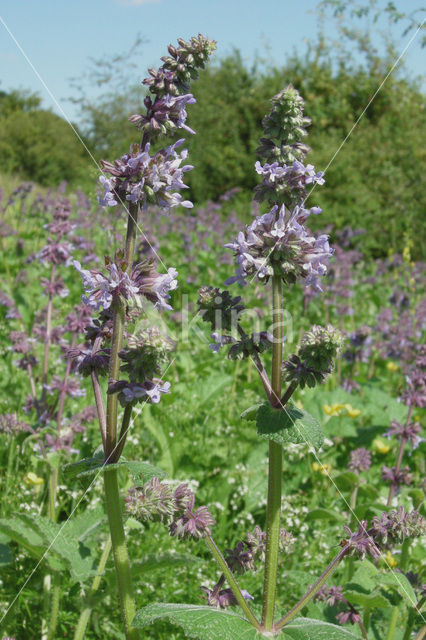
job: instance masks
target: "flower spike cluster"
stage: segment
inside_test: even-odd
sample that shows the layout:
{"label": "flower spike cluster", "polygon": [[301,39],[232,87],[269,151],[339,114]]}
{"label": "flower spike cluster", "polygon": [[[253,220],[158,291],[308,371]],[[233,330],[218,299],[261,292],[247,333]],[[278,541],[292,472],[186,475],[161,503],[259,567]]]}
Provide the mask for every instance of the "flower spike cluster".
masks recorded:
{"label": "flower spike cluster", "polygon": [[144,522],[149,521],[160,521],[168,524],[171,536],[191,538],[202,538],[211,534],[211,528],[216,522],[205,505],[195,509],[195,495],[189,488],[187,484],[181,484],[173,491],[166,482],[161,482],[155,476],[142,487],[134,488],[130,490],[126,499],[126,510],[134,517]]}

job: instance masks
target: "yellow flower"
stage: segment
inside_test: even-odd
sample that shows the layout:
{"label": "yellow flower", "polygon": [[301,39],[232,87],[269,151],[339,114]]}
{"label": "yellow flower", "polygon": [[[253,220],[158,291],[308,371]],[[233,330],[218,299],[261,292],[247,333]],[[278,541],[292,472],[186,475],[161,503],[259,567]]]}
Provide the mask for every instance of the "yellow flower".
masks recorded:
{"label": "yellow flower", "polygon": [[375,438],[372,443],[374,450],[381,454],[385,454],[389,452],[391,447],[388,443],[380,438]]}
{"label": "yellow flower", "polygon": [[322,475],[327,476],[331,472],[332,468],[330,464],[326,463],[324,465],[316,462],[315,461],[312,465],[312,469],[315,471],[319,471]]}
{"label": "yellow flower", "polygon": [[335,403],[331,405],[332,406],[325,404],[323,405],[323,409],[326,414],[330,416],[339,416],[345,408],[344,404]]}
{"label": "yellow flower", "polygon": [[357,417],[361,414],[361,410],[352,408],[353,407],[349,404],[346,404],[345,407],[348,416],[352,418],[356,418]]}
{"label": "yellow flower", "polygon": [[398,371],[399,368],[397,364],[391,361],[386,364],[387,371],[394,372]]}
{"label": "yellow flower", "polygon": [[39,477],[35,474],[36,473],[30,472],[25,476],[24,477],[24,481],[28,484],[36,486],[40,486],[44,483],[44,479],[40,477]]}
{"label": "yellow flower", "polygon": [[389,550],[388,550],[386,554],[383,557],[389,567],[392,569],[397,566],[398,563],[394,556],[393,556]]}

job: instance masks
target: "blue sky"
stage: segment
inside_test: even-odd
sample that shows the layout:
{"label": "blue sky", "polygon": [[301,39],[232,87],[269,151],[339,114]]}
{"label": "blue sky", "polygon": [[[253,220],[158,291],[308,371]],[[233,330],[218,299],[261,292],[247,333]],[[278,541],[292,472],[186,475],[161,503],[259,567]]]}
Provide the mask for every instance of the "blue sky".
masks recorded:
{"label": "blue sky", "polygon": [[[218,41],[217,56],[229,54],[235,47],[241,51],[244,60],[249,64],[259,53],[278,65],[285,63],[287,55],[295,51],[305,51],[307,41],[314,39],[318,29],[318,19],[314,12],[317,0],[256,0],[0,0],[0,89],[27,88],[40,93],[44,106],[60,111],[10,35],[9,30],[68,117],[75,120],[77,113],[74,106],[66,100],[73,92],[69,81],[71,77],[78,77],[87,69],[90,58],[99,58],[128,50],[139,32],[146,41],[139,59],[140,69],[136,70],[137,81],[145,77],[147,66],[160,66],[160,56],[166,54],[166,46],[180,36],[186,39],[200,32]],[[406,51],[407,70],[413,75],[424,73],[425,51],[420,48],[419,36]],[[394,4],[408,13],[419,7],[418,0],[403,0]],[[397,41],[401,51],[410,39],[408,35]],[[331,23],[326,26],[332,36],[337,33]],[[394,33],[401,36],[402,27],[398,26]],[[380,5],[386,4],[385,0],[379,0]]]}

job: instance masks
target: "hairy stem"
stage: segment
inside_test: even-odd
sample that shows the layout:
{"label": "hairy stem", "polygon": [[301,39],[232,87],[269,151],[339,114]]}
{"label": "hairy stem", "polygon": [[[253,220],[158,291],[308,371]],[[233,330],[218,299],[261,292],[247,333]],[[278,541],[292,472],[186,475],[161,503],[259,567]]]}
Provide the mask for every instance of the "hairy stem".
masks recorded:
{"label": "hairy stem", "polygon": [[386,636],[386,640],[393,640],[396,628],[396,626],[398,618],[398,607],[393,607],[393,608],[389,624],[388,631]]}
{"label": "hairy stem", "polygon": [[[407,440],[403,437],[401,440],[397,458],[395,470],[395,476],[399,473],[402,461],[405,445]],[[387,502],[387,508],[391,505],[395,492],[396,488],[396,483],[391,481]],[[413,410],[413,405],[410,405],[405,425],[407,427],[411,419],[412,414]]]}
{"label": "hairy stem", "polygon": [[60,577],[58,573],[53,573],[52,585],[51,602],[49,624],[47,638],[47,640],[56,640],[57,636],[56,631],[57,627],[59,610],[60,594],[61,590],[60,585]]}
{"label": "hairy stem", "polygon": [[247,602],[244,598],[238,585],[222,554],[210,535],[205,538],[206,543],[216,560],[235,596],[238,603],[245,614],[248,620],[256,629],[260,631],[261,627],[258,621],[252,612]]}
{"label": "hairy stem", "polygon": [[121,455],[125,445],[131,417],[132,411],[132,405],[127,405],[124,410],[120,432],[116,447],[116,449],[111,461],[114,462],[118,461]]}
{"label": "hairy stem", "polygon": [[[262,626],[268,631],[272,630],[275,605],[279,547],[280,520],[282,481],[282,446],[270,440],[269,445],[269,458],[268,491],[266,519],[266,544],[263,599]],[[283,316],[282,283],[280,276],[274,275],[272,283],[273,291],[273,333],[272,376],[272,385],[273,405],[276,406],[280,403],[282,382],[281,371],[283,347]]]}
{"label": "hairy stem", "polygon": [[130,568],[130,562],[127,549],[122,518],[120,498],[118,484],[118,472],[117,468],[105,469],[104,476],[104,482],[107,510],[117,579],[120,602],[126,640],[137,640],[139,636],[138,630],[131,626],[136,610]]}
{"label": "hairy stem", "polygon": [[100,585],[101,581],[112,546],[111,540],[111,536],[109,536],[105,544],[97,569],[97,574],[93,581],[91,588],[85,600],[77,625],[74,636],[74,640],[83,640],[93,607],[93,599]]}
{"label": "hairy stem", "polygon": [[[136,609],[130,567],[130,562],[125,539],[118,483],[118,472],[115,468],[105,471],[104,476],[105,496],[116,572],[120,602],[126,638],[128,640],[136,640],[139,636],[139,631],[131,626]],[[120,367],[119,353],[122,348],[125,319],[125,308],[122,301],[116,299],[113,312],[113,325],[112,344],[109,368],[109,378],[110,382],[118,380]],[[118,393],[108,394],[107,403],[105,449],[105,464],[117,460],[115,453],[117,441]],[[127,227],[125,254],[128,273],[132,269],[136,235],[138,208],[138,204],[130,204]]]}
{"label": "hairy stem", "polygon": [[317,580],[308,590],[295,606],[283,617],[274,625],[274,630],[278,631],[291,621],[312,599],[326,582],[328,578],[332,575],[343,558],[349,553],[350,549],[345,547],[338,554]]}

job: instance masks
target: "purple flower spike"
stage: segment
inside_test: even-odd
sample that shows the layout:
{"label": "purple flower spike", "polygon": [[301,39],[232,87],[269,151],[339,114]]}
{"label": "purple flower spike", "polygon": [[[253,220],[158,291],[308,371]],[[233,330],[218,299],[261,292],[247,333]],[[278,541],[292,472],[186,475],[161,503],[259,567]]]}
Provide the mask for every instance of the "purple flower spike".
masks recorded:
{"label": "purple flower spike", "polygon": [[211,531],[210,527],[216,523],[206,506],[201,506],[195,510],[195,512],[188,508],[181,517],[171,523],[169,529],[171,536],[200,538],[211,535]]}
{"label": "purple flower spike", "polygon": [[366,557],[367,553],[371,555],[374,559],[378,559],[381,554],[373,539],[367,530],[368,522],[366,521],[361,521],[357,532],[352,532],[350,528],[346,526],[344,528],[349,537],[349,539],[345,541],[348,546],[356,551],[362,560]]}
{"label": "purple flower spike", "polygon": [[348,464],[348,469],[358,474],[361,471],[366,471],[370,468],[371,464],[371,453],[365,448],[358,448],[351,452],[350,457],[350,461]]}

